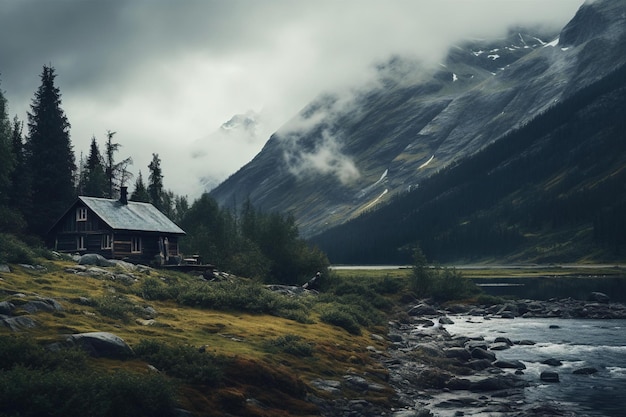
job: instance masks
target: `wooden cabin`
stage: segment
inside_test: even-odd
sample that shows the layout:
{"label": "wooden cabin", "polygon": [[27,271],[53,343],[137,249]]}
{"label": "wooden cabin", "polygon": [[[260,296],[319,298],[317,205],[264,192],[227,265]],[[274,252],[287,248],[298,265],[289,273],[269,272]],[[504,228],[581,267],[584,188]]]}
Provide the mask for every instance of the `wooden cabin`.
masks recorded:
{"label": "wooden cabin", "polygon": [[150,203],[128,201],[126,188],[122,187],[120,200],[80,196],[50,230],[49,234],[54,250],[66,253],[97,253],[109,259],[119,259],[137,263],[170,263],[179,258],[179,239],[186,233]]}

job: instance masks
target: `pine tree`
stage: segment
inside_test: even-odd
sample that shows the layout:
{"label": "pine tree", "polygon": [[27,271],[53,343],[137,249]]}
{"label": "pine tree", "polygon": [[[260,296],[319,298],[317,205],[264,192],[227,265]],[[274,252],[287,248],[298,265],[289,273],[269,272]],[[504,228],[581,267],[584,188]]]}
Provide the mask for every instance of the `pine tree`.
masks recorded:
{"label": "pine tree", "polygon": [[27,218],[31,232],[43,236],[56,218],[65,210],[75,196],[74,175],[76,169],[75,160],[69,135],[70,124],[61,107],[61,98],[60,91],[54,84],[56,75],[52,66],[44,66],[41,78],[41,84],[35,94],[28,117],[28,124],[29,132],[26,143],[27,159],[27,165],[32,181],[33,212],[28,214]]}
{"label": "pine tree", "polygon": [[115,162],[114,157],[115,152],[117,152],[122,145],[118,143],[113,143],[112,139],[116,132],[107,131],[107,138],[105,156],[105,173],[108,184],[108,197],[114,198],[121,187],[126,185],[126,182],[132,178],[132,174],[127,169],[129,165],[132,165],[132,158],[129,157],[118,163]]}
{"label": "pine tree", "polygon": [[11,176],[14,165],[13,153],[11,151],[11,126],[7,112],[7,102],[0,88],[0,206],[8,204],[9,198],[9,192],[11,184]]}
{"label": "pine tree", "polygon": [[83,192],[85,196],[100,197],[104,197],[108,195],[108,187],[101,155],[95,137],[92,137],[89,155],[83,172],[84,180],[84,188]]}
{"label": "pine tree", "polygon": [[161,161],[158,155],[153,153],[153,158],[151,162],[148,167],[150,171],[149,180],[149,184],[147,189],[150,201],[157,209],[162,210],[163,208],[164,198],[163,177],[161,167]]}
{"label": "pine tree", "polygon": [[150,197],[144,183],[141,171],[140,170],[137,179],[135,183],[135,188],[131,196],[130,200],[138,202],[150,202]]}
{"label": "pine tree", "polygon": [[10,206],[18,211],[23,215],[28,212],[32,206],[32,196],[30,184],[30,177],[29,172],[26,166],[26,159],[23,138],[23,123],[15,116],[12,129],[12,152],[15,163],[15,167],[12,174],[10,197]]}

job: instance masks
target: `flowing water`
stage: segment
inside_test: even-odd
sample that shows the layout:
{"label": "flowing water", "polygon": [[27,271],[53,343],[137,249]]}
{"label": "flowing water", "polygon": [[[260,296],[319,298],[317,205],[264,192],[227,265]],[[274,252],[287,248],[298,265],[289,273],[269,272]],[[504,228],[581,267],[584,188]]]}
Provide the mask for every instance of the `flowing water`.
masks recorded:
{"label": "flowing water", "polygon": [[[527,318],[505,319],[485,319],[481,317],[451,316],[454,324],[444,326],[452,336],[483,337],[489,342],[499,336],[506,337],[513,341],[529,340],[536,343],[532,345],[515,345],[509,349],[495,352],[499,360],[521,360],[525,365],[524,376],[531,384],[526,390],[527,400],[550,400],[566,404],[574,404],[581,413],[593,416],[621,417],[626,416],[626,320],[598,320]],[[549,371],[558,372],[560,383],[545,383],[540,380],[541,371]],[[590,375],[575,375],[573,370],[591,366],[599,371]],[[562,361],[562,365],[556,367],[540,363],[551,358]]]}

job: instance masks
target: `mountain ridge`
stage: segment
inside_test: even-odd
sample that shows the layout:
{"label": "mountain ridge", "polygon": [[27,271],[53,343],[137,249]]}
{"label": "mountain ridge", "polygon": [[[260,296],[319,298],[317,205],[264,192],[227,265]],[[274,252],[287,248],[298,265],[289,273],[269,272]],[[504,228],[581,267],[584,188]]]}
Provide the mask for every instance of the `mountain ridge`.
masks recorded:
{"label": "mountain ridge", "polygon": [[397,195],[420,187],[421,182],[459,160],[476,153],[532,120],[582,88],[599,80],[624,64],[624,21],[626,2],[597,1],[584,4],[570,22],[558,33],[526,33],[514,29],[505,40],[467,42],[453,47],[445,61],[437,68],[426,68],[403,57],[394,57],[380,66],[377,84],[353,93],[348,97],[337,94],[320,97],[274,134],[255,158],[210,193],[220,204],[233,206],[247,199],[264,210],[293,213],[303,236],[310,237],[343,223],[392,200]]}

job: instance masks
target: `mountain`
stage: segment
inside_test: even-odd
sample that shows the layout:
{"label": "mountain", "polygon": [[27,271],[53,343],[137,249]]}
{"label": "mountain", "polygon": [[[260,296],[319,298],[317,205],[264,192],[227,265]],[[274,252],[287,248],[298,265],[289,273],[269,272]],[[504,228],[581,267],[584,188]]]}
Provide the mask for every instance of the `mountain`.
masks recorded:
{"label": "mountain", "polygon": [[[482,195],[490,183],[476,180],[485,176],[504,180],[514,174],[521,178],[502,188],[489,204],[498,204],[516,196],[525,208],[534,195],[523,194],[518,187],[548,187],[551,200],[557,188],[568,196],[586,175],[577,165],[559,166],[562,171],[535,171],[533,162],[550,156],[554,163],[595,155],[594,176],[598,181],[622,176],[619,166],[620,148],[614,152],[602,144],[591,154],[597,135],[588,132],[588,143],[548,139],[568,128],[577,139],[585,128],[584,120],[596,126],[610,103],[620,109],[623,78],[616,76],[626,61],[626,1],[597,1],[584,4],[561,32],[552,34],[515,28],[505,39],[469,41],[452,47],[443,63],[434,69],[400,56],[379,65],[377,82],[350,92],[323,95],[300,112],[295,118],[276,132],[256,157],[210,193],[221,205],[234,205],[248,198],[261,209],[293,213],[303,235],[313,238],[323,249],[352,247],[370,262],[381,253],[362,249],[369,238],[377,240],[377,251],[388,241],[385,258],[407,259],[397,249],[426,241],[453,242],[445,239],[461,224],[469,225],[479,217],[484,222],[496,224],[503,238],[511,241],[509,250],[523,244],[525,233],[543,233],[516,223],[508,227],[506,210],[490,213],[479,205],[445,219],[446,206],[437,203],[452,195],[464,180],[473,181],[472,195]],[[401,239],[386,234],[384,229],[397,231],[397,223],[423,210],[419,204],[438,208],[428,227],[441,222],[441,228],[430,227],[429,235],[412,222],[406,223]],[[606,114],[611,124],[598,136],[623,138],[623,126]],[[449,250],[443,258],[481,256],[476,245],[471,255]],[[353,262],[360,256],[331,254],[332,262]],[[560,183],[558,172],[572,182],[570,189],[552,186]],[[514,164],[520,153],[536,158],[525,159],[525,170]],[[426,246],[437,255],[442,246],[434,243]],[[603,164],[603,158],[618,159],[618,164]],[[465,201],[456,197],[449,200],[463,207]],[[544,115],[556,111],[558,115],[549,120]],[[484,168],[477,169],[474,161],[480,160]],[[482,256],[494,255],[485,247]],[[362,232],[352,233],[357,223]],[[386,211],[396,217],[383,217]],[[620,188],[615,196],[624,195]]]}
{"label": "mountain", "polygon": [[193,184],[188,184],[189,191],[193,196],[209,191],[223,181],[238,168],[249,162],[260,150],[265,139],[265,127],[262,115],[251,110],[241,114],[236,114],[229,120],[221,125],[220,128],[210,134],[195,141],[189,149],[190,159],[184,168],[188,178],[198,178]]}

